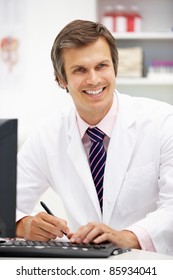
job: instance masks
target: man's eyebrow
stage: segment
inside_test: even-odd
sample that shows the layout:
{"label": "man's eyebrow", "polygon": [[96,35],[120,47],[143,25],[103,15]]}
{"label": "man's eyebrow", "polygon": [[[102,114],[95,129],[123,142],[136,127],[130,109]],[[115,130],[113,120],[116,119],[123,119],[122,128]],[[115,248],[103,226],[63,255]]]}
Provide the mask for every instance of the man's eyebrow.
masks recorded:
{"label": "man's eyebrow", "polygon": [[[86,68],[86,66],[82,65],[74,65],[69,68],[72,70],[76,68]],[[109,63],[110,63],[110,60],[106,59],[107,60],[103,60],[96,63],[96,66],[100,64]]]}
{"label": "man's eyebrow", "polygon": [[85,66],[81,65],[74,65],[69,68],[72,70],[76,68],[85,68]]}

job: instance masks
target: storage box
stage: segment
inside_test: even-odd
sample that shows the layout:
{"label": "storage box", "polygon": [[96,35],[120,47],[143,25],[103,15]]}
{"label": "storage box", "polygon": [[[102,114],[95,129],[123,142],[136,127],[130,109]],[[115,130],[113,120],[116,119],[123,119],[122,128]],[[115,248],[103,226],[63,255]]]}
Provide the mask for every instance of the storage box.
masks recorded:
{"label": "storage box", "polygon": [[132,77],[136,78],[144,76],[143,75],[143,49],[140,47],[135,47],[131,48],[118,48],[119,56],[119,62],[118,73],[118,77]]}

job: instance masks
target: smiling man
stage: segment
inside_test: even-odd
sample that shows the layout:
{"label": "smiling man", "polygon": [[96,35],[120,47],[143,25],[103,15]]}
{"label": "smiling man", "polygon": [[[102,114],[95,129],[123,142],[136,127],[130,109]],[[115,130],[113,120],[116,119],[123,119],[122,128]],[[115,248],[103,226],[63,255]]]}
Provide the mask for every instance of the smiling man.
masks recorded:
{"label": "smiling man", "polygon": [[[172,106],[158,101],[122,95],[116,91],[116,80],[118,65],[118,54],[114,37],[102,24],[81,20],[75,20],[63,28],[56,38],[52,48],[51,54],[56,82],[69,93],[74,104],[52,116],[26,142],[19,153],[18,162],[17,230],[17,236],[35,240],[46,240],[62,237],[65,232],[70,241],[80,243],[111,241],[119,246],[123,246],[169,254],[173,254],[173,128],[173,110]],[[40,196],[48,187],[52,187],[61,197],[67,213],[68,221],[42,212],[34,216],[31,215],[32,210]]]}

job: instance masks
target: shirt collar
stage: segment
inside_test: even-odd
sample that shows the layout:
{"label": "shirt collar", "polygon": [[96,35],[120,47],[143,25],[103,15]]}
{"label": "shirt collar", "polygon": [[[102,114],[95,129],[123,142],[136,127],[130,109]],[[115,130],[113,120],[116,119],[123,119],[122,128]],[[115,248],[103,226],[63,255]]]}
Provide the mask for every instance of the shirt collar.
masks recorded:
{"label": "shirt collar", "polygon": [[[96,126],[100,129],[109,137],[111,136],[111,134],[114,124],[116,118],[117,110],[117,99],[116,94],[114,94],[113,101],[112,105],[110,109],[106,115]],[[77,122],[81,138],[82,139],[86,131],[89,127],[94,127],[90,125],[82,119],[77,111],[76,110]]]}

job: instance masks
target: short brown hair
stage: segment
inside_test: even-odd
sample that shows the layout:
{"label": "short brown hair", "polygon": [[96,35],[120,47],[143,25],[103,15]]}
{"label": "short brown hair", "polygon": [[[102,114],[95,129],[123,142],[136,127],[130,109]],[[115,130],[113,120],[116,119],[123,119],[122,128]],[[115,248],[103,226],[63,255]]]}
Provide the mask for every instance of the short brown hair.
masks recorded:
{"label": "short brown hair", "polygon": [[105,38],[108,43],[110,48],[113,65],[114,67],[115,75],[117,75],[118,61],[118,53],[116,45],[115,39],[110,32],[104,25],[90,21],[82,20],[74,20],[65,26],[56,37],[52,47],[51,53],[51,57],[54,69],[55,78],[59,85],[62,87],[60,83],[59,78],[66,82],[67,82],[66,77],[64,66],[63,57],[62,53],[64,48],[76,48],[90,44],[95,42],[101,36]]}

